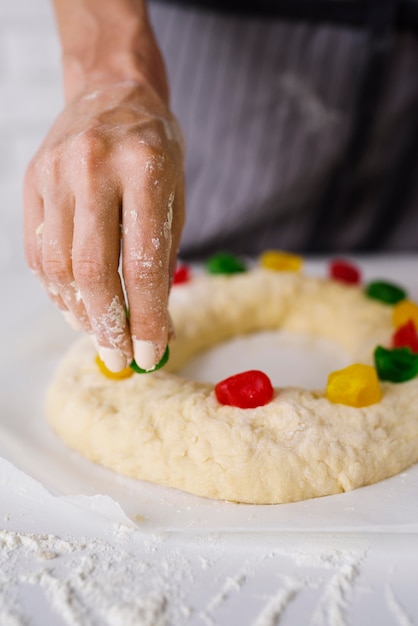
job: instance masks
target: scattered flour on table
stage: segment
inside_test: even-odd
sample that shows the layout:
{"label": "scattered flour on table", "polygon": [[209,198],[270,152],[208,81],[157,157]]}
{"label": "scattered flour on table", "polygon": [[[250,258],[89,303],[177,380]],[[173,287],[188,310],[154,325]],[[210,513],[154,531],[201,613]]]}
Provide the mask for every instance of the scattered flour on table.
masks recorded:
{"label": "scattered flour on table", "polygon": [[388,583],[385,588],[386,602],[387,606],[390,611],[395,619],[395,623],[399,626],[412,626],[415,624],[406,613],[404,609],[400,604],[398,600],[393,591],[392,587]]}
{"label": "scattered flour on table", "polygon": [[246,580],[246,575],[244,571],[233,577],[227,576],[220,589],[209,601],[204,609],[199,614],[200,619],[208,626],[216,626],[216,622],[212,615],[212,613],[230,599],[231,593],[234,594],[240,592],[242,587]]}
{"label": "scattered flour on table", "polygon": [[243,583],[245,582],[245,575],[243,573],[235,577],[227,577],[223,586],[219,593],[212,598],[208,605],[207,610],[212,611],[220,606],[229,596],[232,591],[239,592]]}
{"label": "scattered flour on table", "polygon": [[[307,544],[295,539],[279,542],[267,537],[257,546],[249,544],[242,546],[238,537],[232,543],[225,537],[202,536],[186,543],[168,541],[169,535],[141,535],[140,545],[135,540],[135,531],[118,528],[109,540],[61,538],[54,535],[26,534],[3,530],[0,535],[0,626],[39,626],[35,608],[43,606],[53,620],[47,625],[85,626],[231,626],[231,617],[245,604],[245,613],[239,626],[276,626],[287,623],[288,612],[304,605],[305,598],[315,599],[306,626],[353,626],[350,618],[354,594],[363,592],[356,582],[367,554],[367,544],[361,543],[352,546],[318,542]],[[398,626],[413,626],[410,619],[389,586],[385,590],[386,605]]]}
{"label": "scattered flour on table", "polygon": [[336,574],[332,577],[325,590],[313,616],[312,624],[316,626],[347,626],[348,623],[346,617],[347,611],[354,587],[353,583],[355,579],[359,574],[358,563],[352,562],[343,564]]}
{"label": "scattered flour on table", "polygon": [[289,577],[285,577],[284,585],[279,588],[277,592],[267,603],[257,618],[253,625],[254,626],[272,626],[278,624],[283,612],[291,601],[295,598],[298,593],[304,586],[303,581]]}
{"label": "scattered flour on table", "polygon": [[[251,626],[276,626],[281,623],[281,619],[288,606],[297,599],[304,591],[315,590],[317,598],[309,622],[309,626],[352,626],[349,616],[352,597],[355,587],[355,580],[361,571],[361,563],[365,560],[367,552],[366,544],[360,541],[356,547],[326,541],[325,543],[319,540],[307,546],[299,543],[286,547],[275,548],[269,555],[270,559],[280,555],[292,559],[297,568],[304,568],[305,574],[301,576],[296,568],[296,576],[282,576],[280,585],[276,593],[272,595],[265,606]],[[307,569],[312,569],[314,573],[313,577],[305,573]]]}
{"label": "scattered flour on table", "polygon": [[34,535],[0,530],[0,626],[28,626],[32,624],[31,597],[27,589],[36,587],[40,589],[52,615],[58,616],[64,624],[71,626],[161,626],[183,624],[188,617],[190,610],[183,602],[183,584],[190,575],[185,561],[176,552],[156,560],[144,558],[144,552],[151,557],[160,538],[151,538],[138,558],[133,549],[117,547],[97,539],[75,540],[61,539],[53,535]]}

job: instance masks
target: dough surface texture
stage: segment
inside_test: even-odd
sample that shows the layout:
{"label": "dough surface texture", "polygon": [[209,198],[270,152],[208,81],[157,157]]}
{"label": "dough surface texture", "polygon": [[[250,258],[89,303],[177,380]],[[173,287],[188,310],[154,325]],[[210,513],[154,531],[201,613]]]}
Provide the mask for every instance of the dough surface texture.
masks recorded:
{"label": "dough surface texture", "polygon": [[91,460],[128,476],[184,490],[200,496],[246,503],[284,503],[346,491],[390,477],[418,461],[418,378],[403,384],[382,383],[383,399],[378,403],[361,409],[328,402],[324,390],[311,391],[300,388],[276,388],[273,401],[265,406],[245,410],[218,404],[211,384],[190,381],[174,373],[193,356],[214,345],[235,336],[267,329],[283,329],[325,337],[338,342],[352,355],[352,362],[371,363],[375,345],[388,345],[392,334],[391,307],[366,298],[360,288],[298,274],[256,269],[242,274],[227,276],[198,275],[190,283],[173,287],[170,306],[178,338],[170,345],[171,359],[163,370],[118,381],[109,380],[100,373],[95,363],[95,349],[89,337],[78,340],[62,361],[47,391],[46,412],[49,423],[66,444]]}

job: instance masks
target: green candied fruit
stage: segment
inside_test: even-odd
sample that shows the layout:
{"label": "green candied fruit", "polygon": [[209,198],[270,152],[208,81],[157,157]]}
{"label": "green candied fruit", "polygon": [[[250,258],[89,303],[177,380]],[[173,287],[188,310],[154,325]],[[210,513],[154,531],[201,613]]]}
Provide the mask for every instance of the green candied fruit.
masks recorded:
{"label": "green candied fruit", "polygon": [[162,358],[161,359],[152,369],[148,370],[139,367],[135,361],[134,359],[130,365],[130,368],[134,370],[134,372],[138,373],[139,374],[145,374],[154,372],[159,369],[163,367],[167,362],[169,358],[169,346],[167,345],[166,349]]}
{"label": "green candied fruit", "polygon": [[412,379],[418,375],[418,354],[413,354],[409,347],[403,348],[388,349],[378,346],[375,350],[374,355],[375,365],[379,379],[383,381],[389,381],[395,383],[400,383],[408,381]]}
{"label": "green candied fruit", "polygon": [[368,284],[365,289],[365,292],[368,297],[382,302],[388,304],[396,304],[407,297],[407,292],[402,288],[395,284],[383,281],[373,281]]}
{"label": "green candied fruit", "polygon": [[205,265],[208,272],[212,274],[232,274],[246,271],[246,266],[238,257],[226,252],[220,252],[208,258]]}

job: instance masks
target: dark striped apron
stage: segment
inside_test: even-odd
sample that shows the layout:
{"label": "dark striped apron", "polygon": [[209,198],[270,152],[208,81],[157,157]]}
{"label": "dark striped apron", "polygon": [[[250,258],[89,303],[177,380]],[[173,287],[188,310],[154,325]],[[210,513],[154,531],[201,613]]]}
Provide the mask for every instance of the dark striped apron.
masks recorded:
{"label": "dark striped apron", "polygon": [[[182,258],[199,258],[221,249],[251,255],[270,247],[307,253],[377,251],[418,251],[418,3],[389,0],[362,2],[340,0],[291,2],[266,0],[250,5],[229,1],[215,3],[205,0],[175,4],[153,0],[150,4],[151,19],[166,61],[171,88],[172,109],[180,121],[186,142],[187,217],[181,247]],[[242,12],[234,12],[238,3]]]}

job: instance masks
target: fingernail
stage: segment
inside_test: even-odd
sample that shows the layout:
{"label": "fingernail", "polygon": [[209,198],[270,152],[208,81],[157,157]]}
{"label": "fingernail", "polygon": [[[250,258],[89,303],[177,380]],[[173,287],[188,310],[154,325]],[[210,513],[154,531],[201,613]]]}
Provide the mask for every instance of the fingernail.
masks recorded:
{"label": "fingernail", "polygon": [[134,358],[138,366],[143,369],[147,371],[153,369],[158,362],[157,348],[155,344],[151,341],[139,340],[134,340],[133,343],[134,354]]}
{"label": "fingernail", "polygon": [[113,372],[119,372],[125,368],[127,364],[125,356],[121,350],[117,349],[99,346],[99,355],[102,360],[105,364],[108,369]]}
{"label": "fingernail", "polygon": [[80,323],[75,316],[71,311],[62,311],[63,315],[68,324],[75,330],[79,330],[83,328],[82,327]]}

